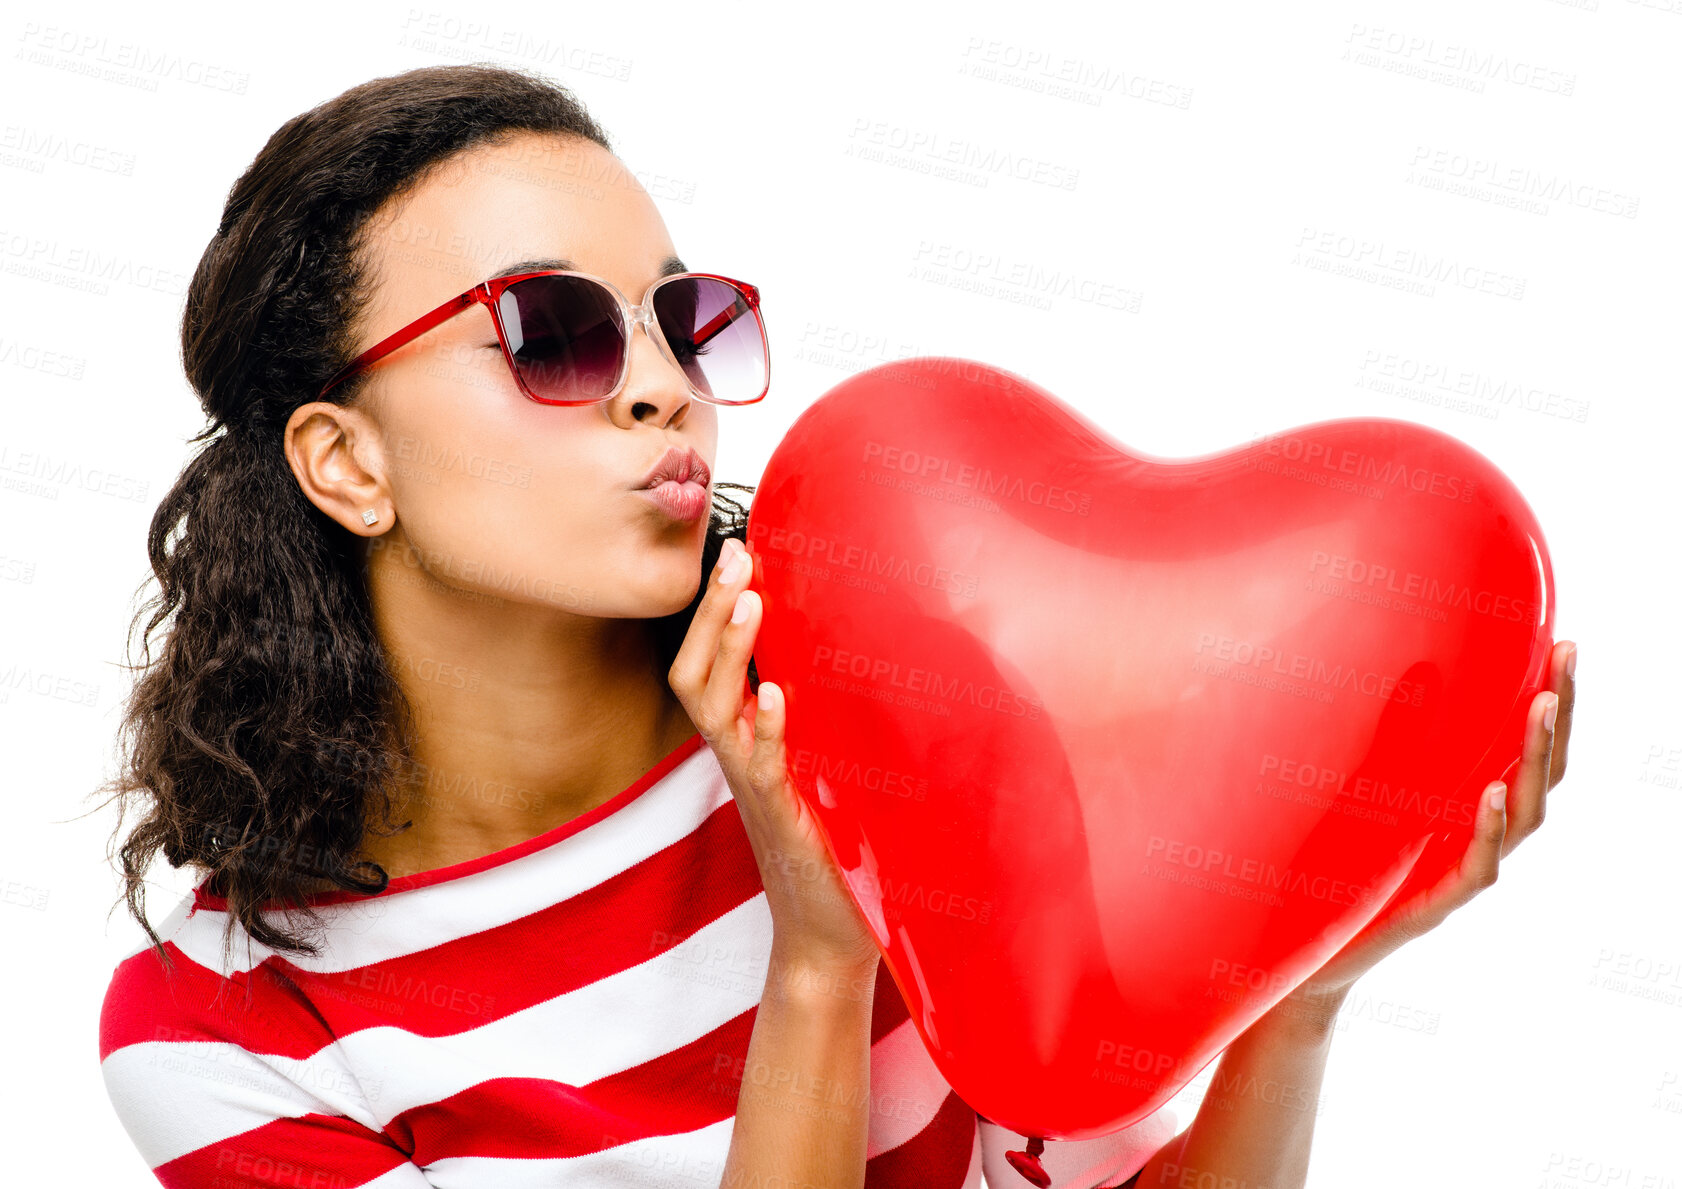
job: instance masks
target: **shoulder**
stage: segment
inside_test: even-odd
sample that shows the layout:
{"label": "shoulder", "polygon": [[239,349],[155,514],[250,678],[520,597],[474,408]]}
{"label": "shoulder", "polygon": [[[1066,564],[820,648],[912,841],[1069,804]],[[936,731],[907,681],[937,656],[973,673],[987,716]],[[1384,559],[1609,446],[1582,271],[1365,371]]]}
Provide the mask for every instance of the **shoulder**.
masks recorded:
{"label": "shoulder", "polygon": [[99,1053],[103,1065],[133,1049],[156,1059],[161,1048],[186,1044],[220,1043],[247,1046],[265,1051],[283,1051],[305,1040],[320,1044],[308,1010],[283,974],[263,961],[272,952],[252,941],[236,926],[224,954],[226,914],[200,912],[191,893],[157,926],[162,952],[147,942],[116,964],[104,993],[99,1024]]}
{"label": "shoulder", "polygon": [[115,965],[104,994],[99,1026],[99,1048],[102,1061],[118,1050],[153,1040],[180,1039],[175,1035],[195,1013],[194,1007],[224,990],[225,979],[214,976],[203,965],[187,957],[178,942],[195,908],[194,893],[189,893],[156,928],[163,953],[146,940]]}
{"label": "shoulder", "polygon": [[279,966],[264,962],[265,950],[244,966],[243,933],[236,931],[231,961],[221,961],[225,916],[197,911],[190,895],[157,928],[164,954],[148,942],[116,964],[104,995],[99,1024],[101,1075],[115,1113],[150,1168],[171,1164],[180,1183],[197,1185],[227,1153],[226,1142],[236,1135],[254,1152],[262,1142],[365,1144],[374,1138],[374,1120],[356,1081],[337,1066],[325,1025]]}
{"label": "shoulder", "polygon": [[274,952],[251,939],[226,913],[204,910],[194,891],[181,900],[156,927],[162,951],[144,938],[112,969],[103,1000],[99,1025],[101,1060],[126,1047],[154,1042],[255,1039],[253,1009],[266,1011],[265,1022],[273,1022],[285,980],[264,963]]}

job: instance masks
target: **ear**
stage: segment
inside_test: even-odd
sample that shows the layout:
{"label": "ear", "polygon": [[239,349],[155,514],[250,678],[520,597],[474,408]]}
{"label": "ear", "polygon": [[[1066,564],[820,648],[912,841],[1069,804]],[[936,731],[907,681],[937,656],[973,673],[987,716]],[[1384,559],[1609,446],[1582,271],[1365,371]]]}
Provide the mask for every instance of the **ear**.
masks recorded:
{"label": "ear", "polygon": [[[290,417],[284,431],[283,446],[288,463],[307,499],[350,532],[366,537],[382,536],[395,522],[394,499],[387,480],[387,467],[380,435],[372,418],[364,411],[317,400],[300,406]],[[365,524],[364,513],[371,508],[378,515],[374,525]]]}

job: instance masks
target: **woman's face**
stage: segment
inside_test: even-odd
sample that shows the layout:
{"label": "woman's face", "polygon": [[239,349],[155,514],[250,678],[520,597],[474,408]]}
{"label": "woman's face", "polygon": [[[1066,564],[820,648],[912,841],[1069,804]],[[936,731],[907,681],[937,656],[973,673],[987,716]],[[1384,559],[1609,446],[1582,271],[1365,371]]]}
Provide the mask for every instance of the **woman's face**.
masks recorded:
{"label": "woman's face", "polygon": [[[371,563],[399,563],[460,591],[598,617],[655,617],[681,610],[696,592],[707,516],[679,520],[637,488],[668,447],[694,448],[710,472],[716,453],[717,407],[692,398],[682,373],[641,329],[632,336],[627,380],[615,398],[592,406],[543,405],[522,395],[501,354],[489,309],[478,303],[373,365],[353,406],[322,418],[319,404],[295,412],[288,434],[288,457],[310,497],[354,533],[373,537]],[[361,247],[373,294],[355,336],[362,351],[434,307],[511,266],[573,268],[605,278],[635,304],[667,270],[675,249],[652,200],[612,153],[584,139],[522,134],[506,143],[463,151],[373,216]],[[381,517],[371,528],[361,518],[367,506]]]}

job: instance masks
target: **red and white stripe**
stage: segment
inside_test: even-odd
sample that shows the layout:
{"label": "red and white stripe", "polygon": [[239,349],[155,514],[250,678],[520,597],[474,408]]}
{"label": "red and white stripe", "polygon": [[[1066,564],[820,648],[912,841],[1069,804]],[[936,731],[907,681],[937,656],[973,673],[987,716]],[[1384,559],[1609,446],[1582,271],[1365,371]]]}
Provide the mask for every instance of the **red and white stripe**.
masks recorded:
{"label": "red and white stripe", "polygon": [[[717,759],[696,734],[614,799],[546,834],[478,860],[395,880],[380,897],[318,896],[324,943],[315,957],[278,956],[236,929],[234,954],[223,958],[224,906],[197,889],[158,928],[175,963],[168,974],[146,946],[119,963],[105,999],[99,1039],[103,1074],[113,1105],[145,1161],[165,1186],[414,1189],[426,1187],[718,1186],[723,1171],[746,1054],[771,949],[772,923],[751,849]],[[885,965],[879,967],[872,1024],[868,1188],[971,1189],[1026,1186],[1002,1155],[1025,1139],[980,1118],[952,1092],[925,1050]],[[1166,1109],[1127,1129],[1089,1142],[1051,1141],[1041,1160],[1059,1188],[1120,1185],[1175,1133]]]}

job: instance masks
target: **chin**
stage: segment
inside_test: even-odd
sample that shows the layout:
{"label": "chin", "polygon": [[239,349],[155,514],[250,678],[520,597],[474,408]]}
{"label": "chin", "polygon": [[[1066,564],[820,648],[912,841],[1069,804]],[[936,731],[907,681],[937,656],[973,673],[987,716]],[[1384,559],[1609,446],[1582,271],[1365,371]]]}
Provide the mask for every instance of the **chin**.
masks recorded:
{"label": "chin", "polygon": [[659,575],[650,574],[650,581],[643,591],[644,597],[638,600],[648,608],[646,614],[650,617],[661,617],[683,611],[705,586],[698,562],[686,551],[679,559],[675,559],[669,564],[662,560]]}

